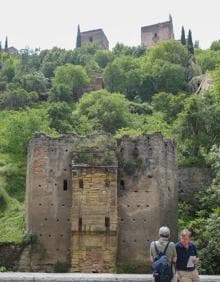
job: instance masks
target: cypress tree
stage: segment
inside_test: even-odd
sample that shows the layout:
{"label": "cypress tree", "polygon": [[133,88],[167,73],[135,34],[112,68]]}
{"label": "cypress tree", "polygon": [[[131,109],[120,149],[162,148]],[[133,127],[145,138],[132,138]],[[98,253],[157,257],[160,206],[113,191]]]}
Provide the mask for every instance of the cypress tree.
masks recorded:
{"label": "cypress tree", "polygon": [[6,35],[5,44],[5,51],[9,50],[8,49],[8,37]]}
{"label": "cypress tree", "polygon": [[181,36],[181,41],[182,45],[184,45],[185,47],[186,43],[185,30],[183,26],[182,25]]}
{"label": "cypress tree", "polygon": [[191,30],[189,30],[188,37],[187,45],[188,51],[190,54],[194,55],[194,50],[192,38],[192,34]]}
{"label": "cypress tree", "polygon": [[78,25],[77,35],[76,44],[76,48],[80,48],[81,46],[81,37],[80,26]]}
{"label": "cypress tree", "polygon": [[0,53],[2,50],[2,45],[0,40]]}

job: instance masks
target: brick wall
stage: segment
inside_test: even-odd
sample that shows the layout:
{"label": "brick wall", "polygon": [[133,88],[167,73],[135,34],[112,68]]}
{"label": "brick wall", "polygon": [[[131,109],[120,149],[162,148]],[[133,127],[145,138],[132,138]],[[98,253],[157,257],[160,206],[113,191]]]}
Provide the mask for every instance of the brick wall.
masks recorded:
{"label": "brick wall", "polygon": [[[37,237],[38,242],[45,251],[42,259],[39,263],[39,269],[46,271],[51,270],[51,266],[55,264],[58,261],[69,263],[70,247],[71,230],[70,215],[72,191],[71,176],[71,162],[68,144],[63,138],[53,140],[44,135],[36,135],[33,139],[30,145],[28,159],[27,182],[27,187],[26,200],[27,204],[26,208],[27,226],[29,233]],[[36,265],[36,271],[38,268]]]}
{"label": "brick wall", "polygon": [[72,230],[72,253],[71,257],[72,261],[71,266],[71,271],[90,272],[114,272],[115,270],[117,243],[117,168],[105,167],[75,167],[73,175]]}

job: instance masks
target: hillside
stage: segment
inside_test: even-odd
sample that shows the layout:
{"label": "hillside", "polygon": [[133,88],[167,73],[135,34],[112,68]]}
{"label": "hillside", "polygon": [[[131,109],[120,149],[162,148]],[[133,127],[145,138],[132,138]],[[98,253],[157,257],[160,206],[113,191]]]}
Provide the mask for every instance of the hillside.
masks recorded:
{"label": "hillside", "polygon": [[[90,45],[74,50],[67,50],[56,48],[50,50],[36,51],[26,50],[14,55],[10,55],[2,51],[0,55],[1,60],[0,69],[0,219],[0,242],[9,242],[18,243],[23,241],[27,236],[25,229],[24,216],[25,182],[27,145],[33,133],[41,131],[54,136],[70,132],[82,135],[89,134],[101,130],[111,133],[116,136],[121,136],[125,134],[138,135],[142,133],[159,131],[166,137],[176,139],[178,152],[178,161],[180,165],[212,166],[215,173],[215,179],[213,185],[205,192],[196,195],[198,204],[193,206],[185,202],[179,203],[180,211],[179,223],[181,228],[187,226],[193,231],[194,237],[199,246],[201,261],[201,271],[208,274],[215,274],[220,273],[220,269],[216,262],[220,261],[217,244],[220,234],[220,146],[220,42],[214,42],[208,50],[195,49],[194,54],[189,52],[187,48],[177,41],[165,41],[148,50],[141,47],[128,47],[118,43],[112,51],[103,50],[94,45]],[[207,71],[214,82],[214,86],[199,95],[194,95]],[[103,77],[104,89],[94,92],[94,84],[97,77]]]}

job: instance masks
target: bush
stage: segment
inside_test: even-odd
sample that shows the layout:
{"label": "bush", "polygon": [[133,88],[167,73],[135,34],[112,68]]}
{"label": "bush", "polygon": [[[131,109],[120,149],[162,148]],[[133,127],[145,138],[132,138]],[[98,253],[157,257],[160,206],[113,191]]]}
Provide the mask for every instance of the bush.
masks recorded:
{"label": "bush", "polygon": [[6,272],[7,270],[4,266],[0,266],[0,272]]}
{"label": "bush", "polygon": [[68,267],[67,263],[63,262],[57,261],[55,265],[54,266],[54,272],[57,273],[67,273],[68,271]]}
{"label": "bush", "polygon": [[5,188],[0,187],[0,212],[2,212],[8,207],[9,197],[7,193],[4,189]]}
{"label": "bush", "polygon": [[32,92],[28,92],[23,89],[15,89],[17,90],[13,90],[5,92],[1,95],[0,100],[0,108],[5,109],[17,109],[33,105],[35,103],[39,100],[39,97],[37,93],[33,91]]}

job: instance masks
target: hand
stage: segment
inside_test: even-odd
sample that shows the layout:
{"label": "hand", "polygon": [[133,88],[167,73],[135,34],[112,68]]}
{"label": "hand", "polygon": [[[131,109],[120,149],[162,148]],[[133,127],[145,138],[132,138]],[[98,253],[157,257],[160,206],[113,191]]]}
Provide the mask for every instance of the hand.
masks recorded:
{"label": "hand", "polygon": [[199,260],[199,258],[195,258],[197,257],[193,258],[192,259],[192,263],[194,264],[198,264]]}

